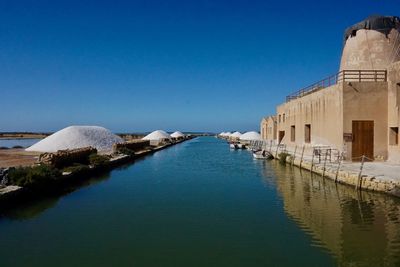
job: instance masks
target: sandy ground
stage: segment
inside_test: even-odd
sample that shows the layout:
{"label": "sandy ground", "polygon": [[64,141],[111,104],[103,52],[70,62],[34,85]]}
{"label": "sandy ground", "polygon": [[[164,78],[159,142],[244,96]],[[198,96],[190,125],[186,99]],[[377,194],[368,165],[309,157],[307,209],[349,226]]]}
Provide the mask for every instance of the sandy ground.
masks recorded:
{"label": "sandy ground", "polygon": [[24,166],[28,166],[32,165],[37,161],[39,154],[40,153],[32,152],[27,152],[23,149],[0,149],[0,167],[9,167]]}
{"label": "sandy ground", "polygon": [[0,133],[0,139],[40,139],[44,138],[48,136],[47,134],[35,133],[11,133],[13,134],[7,133]]}

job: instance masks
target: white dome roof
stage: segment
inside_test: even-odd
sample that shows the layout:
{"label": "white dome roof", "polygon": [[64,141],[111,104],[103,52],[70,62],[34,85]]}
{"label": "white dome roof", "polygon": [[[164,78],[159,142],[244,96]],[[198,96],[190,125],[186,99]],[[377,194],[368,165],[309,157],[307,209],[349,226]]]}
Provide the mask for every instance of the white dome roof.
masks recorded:
{"label": "white dome roof", "polygon": [[261,136],[258,132],[252,131],[248,131],[250,132],[247,132],[241,135],[239,139],[242,140],[250,141],[253,140],[262,140]]}
{"label": "white dome roof", "polygon": [[56,152],[59,150],[74,149],[86,147],[90,146],[95,148],[99,151],[104,151],[111,150],[114,143],[123,142],[124,140],[118,136],[114,134],[107,129],[102,127],[96,126],[69,126],[49,136],[42,140],[27,148],[26,151],[49,152]]}
{"label": "white dome roof", "polygon": [[237,131],[229,135],[229,137],[238,138],[242,135],[240,132]]}
{"label": "white dome roof", "polygon": [[182,132],[178,131],[176,131],[169,136],[176,138],[180,137],[184,137],[185,136]]}
{"label": "white dome roof", "polygon": [[142,140],[158,141],[164,139],[169,139],[172,137],[169,134],[162,130],[156,130],[142,138]]}

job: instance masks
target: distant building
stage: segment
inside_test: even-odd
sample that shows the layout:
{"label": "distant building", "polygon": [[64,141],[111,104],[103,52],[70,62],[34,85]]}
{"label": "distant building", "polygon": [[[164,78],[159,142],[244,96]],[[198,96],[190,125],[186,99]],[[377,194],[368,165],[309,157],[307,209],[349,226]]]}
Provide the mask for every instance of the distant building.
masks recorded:
{"label": "distant building", "polygon": [[286,102],[277,107],[277,135],[266,137],[290,146],[303,145],[307,147],[326,146],[340,151],[347,160],[358,160],[363,154],[371,159],[387,159],[400,162],[400,150],[398,138],[398,133],[400,122],[399,112],[400,98],[400,19],[396,17],[378,17],[374,16],[367,19],[347,29],[344,38],[344,46],[339,73],[287,96]]}
{"label": "distant building", "polygon": [[268,116],[263,118],[261,122],[260,129],[262,139],[267,140],[276,140],[277,124],[276,116],[272,115],[274,116]]}

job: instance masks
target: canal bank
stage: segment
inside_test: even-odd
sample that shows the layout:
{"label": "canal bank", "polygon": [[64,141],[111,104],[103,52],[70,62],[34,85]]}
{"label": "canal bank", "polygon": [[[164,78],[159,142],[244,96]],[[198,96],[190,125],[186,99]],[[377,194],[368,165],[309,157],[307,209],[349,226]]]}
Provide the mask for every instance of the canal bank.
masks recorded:
{"label": "canal bank", "polygon": [[[174,145],[184,142],[193,138],[194,137],[186,137],[188,138],[172,141],[174,142],[163,143],[157,146],[145,146],[141,145],[137,146],[136,143],[120,143],[121,148],[116,149],[117,154],[112,154],[106,157],[102,155],[97,156],[102,160],[97,163],[89,165],[78,164],[70,162],[69,166],[73,166],[63,170],[57,170],[57,173],[55,177],[50,177],[51,173],[47,174],[43,177],[39,177],[37,173],[33,173],[32,176],[37,178],[39,182],[28,186],[22,186],[13,184],[5,185],[0,184],[0,208],[3,207],[7,208],[14,206],[15,203],[29,201],[33,198],[40,197],[41,194],[47,194],[56,191],[62,191],[72,185],[80,182],[88,177],[108,171],[124,164],[131,163],[138,159],[150,154],[160,151]],[[8,180],[7,175],[10,176],[11,171],[18,171],[18,169],[13,168],[11,169],[0,169],[0,181]],[[133,150],[127,149],[127,145],[138,147],[140,150]],[[40,165],[47,168],[47,164],[43,165],[42,162]],[[55,166],[51,166],[49,170],[54,169]],[[96,150],[94,154],[98,155]],[[39,181],[41,180],[46,180],[45,182]]]}
{"label": "canal bank", "polygon": [[93,177],[84,185],[71,191],[31,202],[1,213],[0,222],[1,241],[0,256],[3,266],[69,266],[285,266],[395,266],[399,264],[400,225],[399,200],[390,196],[365,192],[354,192],[347,187],[294,168],[288,168],[277,161],[255,161],[247,150],[230,150],[223,141],[210,137],[200,137],[158,152],[133,164],[126,164],[100,176]]}
{"label": "canal bank", "polygon": [[315,149],[299,147],[291,147],[284,145],[270,145],[264,144],[260,148],[264,147],[266,151],[278,160],[283,161],[288,165],[295,166],[300,168],[322,176],[322,177],[331,179],[336,182],[352,186],[358,190],[363,190],[374,191],[400,197],[400,165],[388,162],[371,162],[366,158],[357,162],[352,162],[344,161],[339,157],[336,158],[329,154],[329,150],[320,149],[317,153]]}

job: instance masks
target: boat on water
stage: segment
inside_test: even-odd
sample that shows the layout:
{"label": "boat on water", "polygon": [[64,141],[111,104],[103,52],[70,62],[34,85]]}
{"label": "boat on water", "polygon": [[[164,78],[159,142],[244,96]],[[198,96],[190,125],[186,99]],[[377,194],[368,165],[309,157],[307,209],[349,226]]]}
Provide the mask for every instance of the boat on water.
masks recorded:
{"label": "boat on water", "polygon": [[230,148],[233,149],[244,149],[245,147],[246,146],[240,143],[230,143]]}
{"label": "boat on water", "polygon": [[254,151],[253,154],[253,158],[258,159],[269,159],[273,158],[271,154],[268,151],[264,150],[260,150],[258,151]]}

